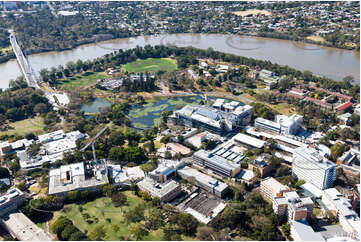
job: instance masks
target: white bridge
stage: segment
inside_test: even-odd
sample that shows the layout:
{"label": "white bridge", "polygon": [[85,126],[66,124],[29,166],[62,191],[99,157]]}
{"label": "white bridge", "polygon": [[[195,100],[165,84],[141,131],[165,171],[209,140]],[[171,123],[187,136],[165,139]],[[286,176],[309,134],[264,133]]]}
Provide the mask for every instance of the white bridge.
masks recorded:
{"label": "white bridge", "polygon": [[[11,30],[10,32],[10,36],[9,36],[12,47],[17,59],[17,61],[27,83],[30,87],[34,87],[36,89],[42,89],[39,85],[40,80],[39,79],[37,74],[32,67],[29,60],[24,54],[17,41],[15,34]],[[66,106],[70,101],[66,93],[62,94],[54,92],[51,92],[43,90],[45,94],[45,96],[53,106],[54,108],[55,109]]]}

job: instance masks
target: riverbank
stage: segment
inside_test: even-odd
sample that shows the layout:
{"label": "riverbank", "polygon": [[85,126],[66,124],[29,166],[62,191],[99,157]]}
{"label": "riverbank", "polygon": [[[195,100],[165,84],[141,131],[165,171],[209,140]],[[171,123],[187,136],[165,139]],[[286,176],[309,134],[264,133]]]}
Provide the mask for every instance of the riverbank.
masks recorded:
{"label": "riverbank", "polygon": [[[286,40],[280,40],[268,38],[217,34],[176,34],[170,35],[144,36],[104,41],[96,44],[87,44],[70,51],[42,53],[43,54],[30,55],[29,59],[34,70],[38,72],[44,68],[50,68],[54,66],[63,65],[70,61],[76,62],[79,58],[83,61],[96,59],[120,49],[126,50],[134,48],[137,46],[174,45],[180,47],[190,46],[200,49],[211,49],[221,52],[254,59],[256,61],[267,61],[285,66],[286,65],[301,71],[310,71],[316,75],[323,76],[338,81],[342,81],[345,76],[351,75],[355,77],[356,83],[359,82],[360,65],[359,52],[335,49],[336,48],[323,47]],[[7,88],[10,79],[15,79],[21,74],[16,60],[12,60],[0,65],[0,71],[2,74],[2,81],[0,84],[0,88]]]}
{"label": "riverbank", "polygon": [[[279,40],[286,40],[317,45],[322,46],[333,48],[341,50],[347,50],[359,52],[361,50],[357,50],[355,46],[353,49],[350,45],[349,47],[345,46],[343,47],[317,41],[314,41],[311,39],[304,38],[300,39],[301,38],[294,39],[292,35],[284,34],[285,38],[274,37],[271,32],[270,35],[262,35],[262,33],[250,33],[234,34],[227,32],[225,33],[218,33],[216,34],[233,35],[243,37],[260,37]],[[50,49],[50,48],[46,49],[32,50],[27,50],[27,55],[31,55],[47,53],[56,52],[61,53],[59,52],[75,50],[76,48],[84,46],[90,44],[96,44],[111,40],[117,40],[125,38],[119,38],[115,36],[111,36],[104,39],[104,38],[100,41],[96,38],[90,38],[86,40],[83,40],[77,43],[71,48]],[[9,55],[0,56],[0,64],[5,63],[10,60],[17,59],[13,53]],[[153,35],[131,35],[126,38],[132,38],[144,36],[145,37],[151,37],[160,35],[162,33],[157,33]],[[182,32],[178,33],[165,33],[169,35],[178,34],[191,34],[186,32]],[[194,34],[213,34],[211,33],[204,33],[200,32]]]}

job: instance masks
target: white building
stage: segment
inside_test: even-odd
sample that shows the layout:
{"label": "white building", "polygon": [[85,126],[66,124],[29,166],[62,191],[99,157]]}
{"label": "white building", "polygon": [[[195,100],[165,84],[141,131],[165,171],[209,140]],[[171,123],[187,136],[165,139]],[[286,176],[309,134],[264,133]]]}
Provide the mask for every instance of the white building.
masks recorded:
{"label": "white building", "polygon": [[69,191],[77,190],[80,191],[87,190],[90,192],[96,192],[101,191],[101,187],[108,182],[108,178],[107,169],[104,163],[98,161],[97,164],[85,163],[83,162],[66,165],[64,165],[59,168],[50,170],[48,178],[48,195],[55,195],[66,196]]}
{"label": "white building", "polygon": [[298,179],[302,179],[306,181],[311,183],[320,189],[326,189],[332,187],[334,182],[336,178],[336,165],[322,155],[320,151],[314,148],[304,147],[299,147],[294,150],[292,162],[292,175]]}
{"label": "white building", "polygon": [[177,182],[173,180],[169,180],[168,182],[164,183],[159,183],[155,181],[149,177],[146,177],[141,181],[137,183],[139,189],[148,192],[151,196],[156,197],[157,197],[163,202],[168,202],[170,201],[179,195],[182,191],[180,186]]}
{"label": "white building", "polygon": [[276,121],[279,125],[280,123],[280,132],[286,135],[290,134],[293,135],[297,134],[300,129],[301,129],[303,120],[303,117],[299,115],[293,114],[293,115],[289,117],[285,115],[277,115],[276,117]]}
{"label": "white building", "polygon": [[299,220],[301,221],[291,221],[290,225],[291,231],[290,229],[290,234],[294,241],[326,241],[323,237],[320,232],[315,232],[312,228],[308,223],[308,222],[304,220]]}
{"label": "white building", "polygon": [[273,202],[275,197],[283,197],[283,193],[290,191],[290,189],[286,186],[282,184],[272,177],[266,177],[260,184],[260,192],[263,197],[267,200]]}
{"label": "white building", "polygon": [[267,131],[275,133],[280,133],[281,127],[279,123],[275,122],[262,118],[259,117],[255,119],[255,121],[254,125],[258,130],[263,131]]}
{"label": "white building", "polygon": [[344,197],[342,195],[336,188],[332,188],[324,190],[324,194],[322,197],[322,202],[326,205],[329,210],[336,212],[338,216],[340,224],[345,231],[350,234],[352,238],[359,240],[359,232],[361,225],[360,219],[357,214],[353,209],[352,211],[352,206],[348,200]]}
{"label": "white building", "polygon": [[79,139],[83,139],[87,136],[78,131],[75,131],[66,133],[62,130],[58,130],[53,132],[46,134],[38,136],[38,142],[42,145],[38,155],[34,157],[29,157],[25,150],[17,152],[17,155],[20,160],[19,162],[22,169],[28,169],[35,168],[41,166],[45,162],[49,162],[51,163],[63,159],[63,154],[66,152],[70,152],[76,148],[76,141]]}
{"label": "white building", "polygon": [[228,185],[213,178],[194,169],[187,166],[177,171],[178,175],[182,178],[188,180],[194,179],[195,185],[196,185],[214,194],[219,197],[223,197],[228,190]]}

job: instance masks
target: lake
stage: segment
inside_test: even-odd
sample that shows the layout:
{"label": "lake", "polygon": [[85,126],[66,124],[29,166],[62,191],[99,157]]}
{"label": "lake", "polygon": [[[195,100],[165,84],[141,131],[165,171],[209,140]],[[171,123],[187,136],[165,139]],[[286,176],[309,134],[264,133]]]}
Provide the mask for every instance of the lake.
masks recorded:
{"label": "lake", "polygon": [[86,104],[83,104],[80,109],[86,113],[95,113],[99,112],[99,109],[102,108],[110,107],[112,103],[107,100],[102,98],[96,98],[94,101]]}
{"label": "lake", "polygon": [[[268,60],[274,63],[285,65],[298,69],[302,71],[307,70],[312,71],[313,73],[331,78],[337,81],[341,81],[346,75],[353,75],[359,84],[360,78],[360,56],[359,52],[315,45],[286,40],[282,40],[267,38],[218,34],[190,34],[170,34],[151,36],[142,36],[110,40],[97,43],[89,44],[80,46],[71,50],[56,52],[49,52],[31,55],[29,57],[31,63],[36,72],[43,68],[49,68],[53,66],[63,65],[70,61],[94,59],[119,49],[129,49],[138,46],[168,44],[181,47],[190,46],[203,49],[212,48],[219,51],[262,60]],[[10,79],[14,79],[21,74],[19,67],[15,59],[14,59],[0,65],[0,71],[1,75],[0,84],[0,88],[6,88]]]}
{"label": "lake", "polygon": [[[140,105],[133,105],[130,110],[127,114],[131,121],[133,127],[141,129],[148,129],[150,128],[159,122],[162,112],[166,111],[175,110],[179,109],[188,104],[199,104],[200,100],[204,99],[202,96],[198,95],[196,96],[186,96],[163,98],[157,98],[149,100],[144,104]],[[207,100],[210,101],[214,100],[217,98],[207,96]],[[224,99],[227,101],[233,101],[230,99]]]}

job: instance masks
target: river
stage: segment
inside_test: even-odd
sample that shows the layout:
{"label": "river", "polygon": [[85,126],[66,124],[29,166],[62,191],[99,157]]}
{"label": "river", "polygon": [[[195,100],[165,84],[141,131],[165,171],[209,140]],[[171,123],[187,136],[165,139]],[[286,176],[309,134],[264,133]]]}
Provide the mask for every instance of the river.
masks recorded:
{"label": "river", "polygon": [[[168,44],[173,44],[180,47],[191,46],[204,49],[211,48],[218,51],[264,60],[268,60],[274,63],[285,65],[304,71],[307,70],[311,71],[315,74],[325,76],[340,82],[346,75],[353,75],[359,84],[360,80],[360,56],[359,52],[315,45],[291,41],[257,37],[239,36],[219,34],[164,34],[166,35],[148,36],[143,36],[111,40],[90,44],[80,46],[71,50],[56,52],[47,52],[28,56],[34,69],[38,71],[43,68],[49,68],[53,66],[63,65],[69,61],[75,61],[79,59],[86,60],[96,58],[112,52],[121,48],[126,49],[133,48],[137,46]],[[10,79],[14,79],[21,74],[15,59],[0,65],[1,80],[0,81],[0,88],[6,88]]]}

